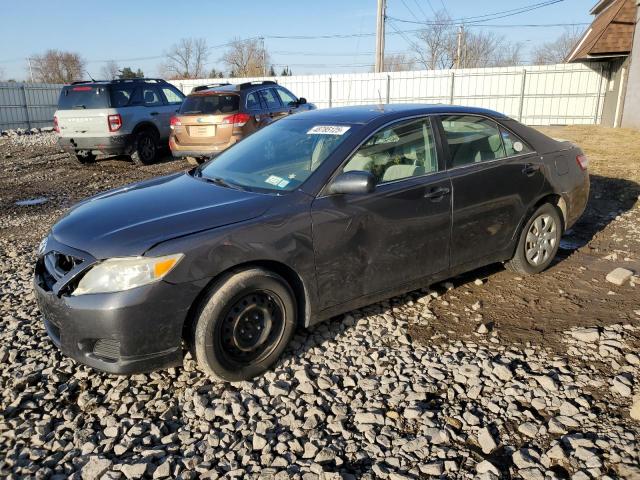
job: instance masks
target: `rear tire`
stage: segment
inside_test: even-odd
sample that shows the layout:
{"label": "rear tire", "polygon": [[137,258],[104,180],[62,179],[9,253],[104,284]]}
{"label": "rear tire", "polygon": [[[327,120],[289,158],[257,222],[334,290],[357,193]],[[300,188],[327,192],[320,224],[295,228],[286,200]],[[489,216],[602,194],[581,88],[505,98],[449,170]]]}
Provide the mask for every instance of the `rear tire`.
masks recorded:
{"label": "rear tire", "polygon": [[294,295],[288,283],[278,275],[262,268],[253,268],[246,270],[232,272],[224,277],[212,287],[196,313],[192,343],[194,355],[201,369],[214,378],[230,382],[248,380],[262,373],[275,363],[292,337],[296,326],[296,303]]}
{"label": "rear tire", "polygon": [[158,153],[158,135],[150,129],[145,129],[137,133],[134,141],[133,150],[131,154],[131,158],[134,163],[138,165],[148,165],[152,164],[156,161]]}
{"label": "rear tire", "polygon": [[523,275],[530,275],[540,273],[548,267],[556,256],[559,246],[562,233],[562,222],[556,207],[546,202],[536,210],[523,228],[513,258],[506,263],[507,269]]}
{"label": "rear tire", "polygon": [[96,155],[91,152],[87,152],[79,153],[81,152],[71,153],[71,157],[75,159],[79,164],[85,165],[95,163],[96,159]]}

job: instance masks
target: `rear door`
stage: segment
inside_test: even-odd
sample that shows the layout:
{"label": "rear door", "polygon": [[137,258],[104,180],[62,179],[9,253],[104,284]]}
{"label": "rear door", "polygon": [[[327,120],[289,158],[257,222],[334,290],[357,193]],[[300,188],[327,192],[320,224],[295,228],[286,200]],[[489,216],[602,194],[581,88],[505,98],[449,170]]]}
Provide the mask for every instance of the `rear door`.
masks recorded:
{"label": "rear door", "polygon": [[275,120],[282,117],[286,115],[288,111],[286,107],[282,103],[274,88],[266,88],[258,91],[269,115],[272,120]]}
{"label": "rear door", "polygon": [[170,118],[178,112],[184,98],[184,95],[179,90],[172,86],[168,85],[160,86],[158,88],[161,93],[164,104],[160,109],[159,121],[162,121],[163,129],[162,133],[163,137],[168,138],[170,131]]}
{"label": "rear door", "polygon": [[233,116],[239,113],[240,95],[234,92],[208,92],[189,95],[181,105],[179,115],[182,127],[173,129],[178,142],[183,145],[204,145],[209,146],[224,145],[229,142],[233,133]]}
{"label": "rear door", "polygon": [[146,120],[150,120],[156,127],[160,133],[161,140],[168,138],[169,132],[169,120],[165,111],[165,104],[160,91],[154,84],[144,84],[139,87],[141,96],[140,98],[142,107],[141,112],[143,114],[142,118],[138,118],[137,121]]}
{"label": "rear door", "polygon": [[61,137],[97,137],[109,135],[108,123],[107,119],[110,107],[109,88],[105,85],[95,84],[93,85],[72,85],[63,87],[59,99],[56,115]]}
{"label": "rear door", "polygon": [[544,184],[544,177],[540,157],[523,141],[519,139],[491,119],[475,115],[446,115],[440,117],[442,134],[448,151],[448,169],[453,191],[451,251],[451,267],[464,266],[471,268],[499,260],[511,246],[521,221],[536,199]]}

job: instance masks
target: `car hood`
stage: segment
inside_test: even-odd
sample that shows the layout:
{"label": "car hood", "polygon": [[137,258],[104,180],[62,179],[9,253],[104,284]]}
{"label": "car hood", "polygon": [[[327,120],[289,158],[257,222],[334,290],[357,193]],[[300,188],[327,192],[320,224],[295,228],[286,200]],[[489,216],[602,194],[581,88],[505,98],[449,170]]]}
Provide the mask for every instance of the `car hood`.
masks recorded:
{"label": "car hood", "polygon": [[58,242],[89,253],[99,259],[125,256],[140,255],[156,244],[174,238],[255,218],[263,214],[274,200],[274,196],[238,190],[212,184],[186,173],[182,173],[133,184],[97,195],[77,204],[52,228],[52,235]]}

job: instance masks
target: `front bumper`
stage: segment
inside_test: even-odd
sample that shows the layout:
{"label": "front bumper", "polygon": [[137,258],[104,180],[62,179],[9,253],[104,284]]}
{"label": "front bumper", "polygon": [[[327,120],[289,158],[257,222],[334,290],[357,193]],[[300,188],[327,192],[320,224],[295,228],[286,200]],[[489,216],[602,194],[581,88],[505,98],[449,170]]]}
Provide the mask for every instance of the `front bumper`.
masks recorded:
{"label": "front bumper", "polygon": [[129,153],[132,146],[133,135],[125,134],[102,137],[58,137],[58,143],[62,149],[70,153],[84,151],[99,152],[105,154],[125,154]]}
{"label": "front bumper", "polygon": [[53,343],[66,355],[81,363],[106,372],[118,374],[134,374],[181,365],[183,356],[182,340],[184,323],[189,310],[199,291],[199,287],[193,284],[170,284],[163,281],[121,292],[75,296],[55,294],[46,287],[36,273],[34,291],[39,308],[44,318],[44,326]]}

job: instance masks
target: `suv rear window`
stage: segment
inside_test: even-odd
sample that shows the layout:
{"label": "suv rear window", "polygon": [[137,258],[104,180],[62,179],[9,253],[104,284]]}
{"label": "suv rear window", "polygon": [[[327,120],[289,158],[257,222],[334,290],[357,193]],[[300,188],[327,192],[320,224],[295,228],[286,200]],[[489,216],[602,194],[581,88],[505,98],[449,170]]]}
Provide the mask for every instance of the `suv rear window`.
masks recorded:
{"label": "suv rear window", "polygon": [[59,98],[58,109],[62,110],[79,109],[100,109],[109,107],[109,96],[107,87],[103,86],[73,85],[63,87]]}
{"label": "suv rear window", "polygon": [[239,96],[235,94],[209,94],[207,95],[192,95],[187,97],[182,104],[179,113],[185,115],[190,114],[220,114],[237,112],[239,108]]}

